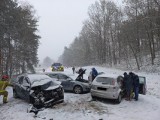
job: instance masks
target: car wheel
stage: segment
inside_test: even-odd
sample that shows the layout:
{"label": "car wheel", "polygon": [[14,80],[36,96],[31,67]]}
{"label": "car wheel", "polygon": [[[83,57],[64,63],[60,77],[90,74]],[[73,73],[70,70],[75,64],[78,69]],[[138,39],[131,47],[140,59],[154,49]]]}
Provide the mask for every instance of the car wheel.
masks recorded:
{"label": "car wheel", "polygon": [[122,97],[120,93],[117,99],[116,98],[116,103],[119,103],[117,104],[121,103],[122,99]]}
{"label": "car wheel", "polygon": [[97,100],[96,99],[96,97],[95,96],[91,96],[93,101]]}
{"label": "car wheel", "polygon": [[79,94],[81,94],[83,91],[81,86],[78,85],[74,87],[74,90],[73,88],[74,93]]}
{"label": "car wheel", "polygon": [[15,90],[13,90],[13,96],[14,98],[18,98],[18,96]]}

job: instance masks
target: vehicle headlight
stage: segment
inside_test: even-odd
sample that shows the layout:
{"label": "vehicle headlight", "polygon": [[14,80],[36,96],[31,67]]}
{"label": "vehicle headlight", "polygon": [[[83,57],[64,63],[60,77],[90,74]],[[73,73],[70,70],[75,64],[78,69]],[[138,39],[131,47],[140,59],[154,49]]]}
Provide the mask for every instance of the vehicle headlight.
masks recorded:
{"label": "vehicle headlight", "polygon": [[63,66],[61,66],[61,69],[63,69]]}

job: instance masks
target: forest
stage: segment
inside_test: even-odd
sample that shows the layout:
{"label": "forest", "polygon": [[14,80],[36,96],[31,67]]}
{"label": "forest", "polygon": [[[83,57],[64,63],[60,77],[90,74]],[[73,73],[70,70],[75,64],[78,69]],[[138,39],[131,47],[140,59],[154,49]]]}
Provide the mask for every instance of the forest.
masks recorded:
{"label": "forest", "polygon": [[38,18],[35,14],[35,11],[32,6],[27,3],[20,4],[15,0],[1,0],[0,5],[0,74],[7,74],[11,76],[13,73],[16,74],[23,73],[28,70],[34,72],[34,66],[36,66],[38,62],[37,51],[38,49],[40,36],[38,35],[38,31],[37,26]]}
{"label": "forest", "polygon": [[123,0],[123,5],[118,5],[112,1],[100,0],[90,6],[88,10],[88,19],[84,20],[82,29],[79,34],[74,40],[69,47],[65,47],[63,53],[59,58],[65,65],[70,66],[77,65],[75,66],[92,65],[101,65],[106,64],[112,66],[124,63],[129,66],[131,62],[135,64],[137,70],[140,70],[142,66],[147,64],[154,65],[160,54],[160,0]]}

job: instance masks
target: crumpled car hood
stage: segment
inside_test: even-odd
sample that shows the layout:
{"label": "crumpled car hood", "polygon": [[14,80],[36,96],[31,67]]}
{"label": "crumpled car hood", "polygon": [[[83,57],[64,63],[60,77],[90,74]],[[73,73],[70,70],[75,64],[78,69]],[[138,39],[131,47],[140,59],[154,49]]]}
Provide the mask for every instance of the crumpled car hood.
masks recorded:
{"label": "crumpled car hood", "polygon": [[55,89],[59,87],[59,85],[55,85],[57,86],[51,86],[44,90],[51,90]]}
{"label": "crumpled car hood", "polygon": [[41,87],[41,89],[46,90],[50,90],[58,88],[60,85],[50,80],[44,80],[40,81],[36,81],[32,83],[31,88],[32,89],[36,88],[37,87]]}
{"label": "crumpled car hood", "polygon": [[34,87],[43,85],[48,83],[52,81],[50,80],[41,80],[39,81],[34,81],[31,85],[31,87]]}

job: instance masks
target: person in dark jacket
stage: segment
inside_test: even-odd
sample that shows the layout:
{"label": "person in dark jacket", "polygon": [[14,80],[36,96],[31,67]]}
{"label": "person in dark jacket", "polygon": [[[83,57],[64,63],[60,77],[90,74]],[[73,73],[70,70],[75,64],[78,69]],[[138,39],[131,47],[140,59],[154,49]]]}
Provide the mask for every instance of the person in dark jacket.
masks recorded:
{"label": "person in dark jacket", "polygon": [[133,88],[135,96],[134,98],[137,102],[138,101],[139,87],[139,79],[138,75],[137,75],[133,73],[132,72],[133,80],[133,86],[134,90]]}
{"label": "person in dark jacket", "polygon": [[75,72],[75,67],[73,65],[72,69],[74,75]]}
{"label": "person in dark jacket", "polygon": [[77,78],[79,79],[83,79],[83,75],[85,74],[86,69],[80,68],[78,77]]}
{"label": "person in dark jacket", "polygon": [[92,82],[98,74],[97,70],[94,68],[92,68]]}
{"label": "person in dark jacket", "polygon": [[78,70],[78,74],[81,74],[84,70],[85,69],[81,68]]}
{"label": "person in dark jacket", "polygon": [[133,83],[130,75],[129,76],[126,72],[122,75],[124,75],[124,82],[126,93],[126,100],[129,100],[130,102],[131,98],[131,91]]}

